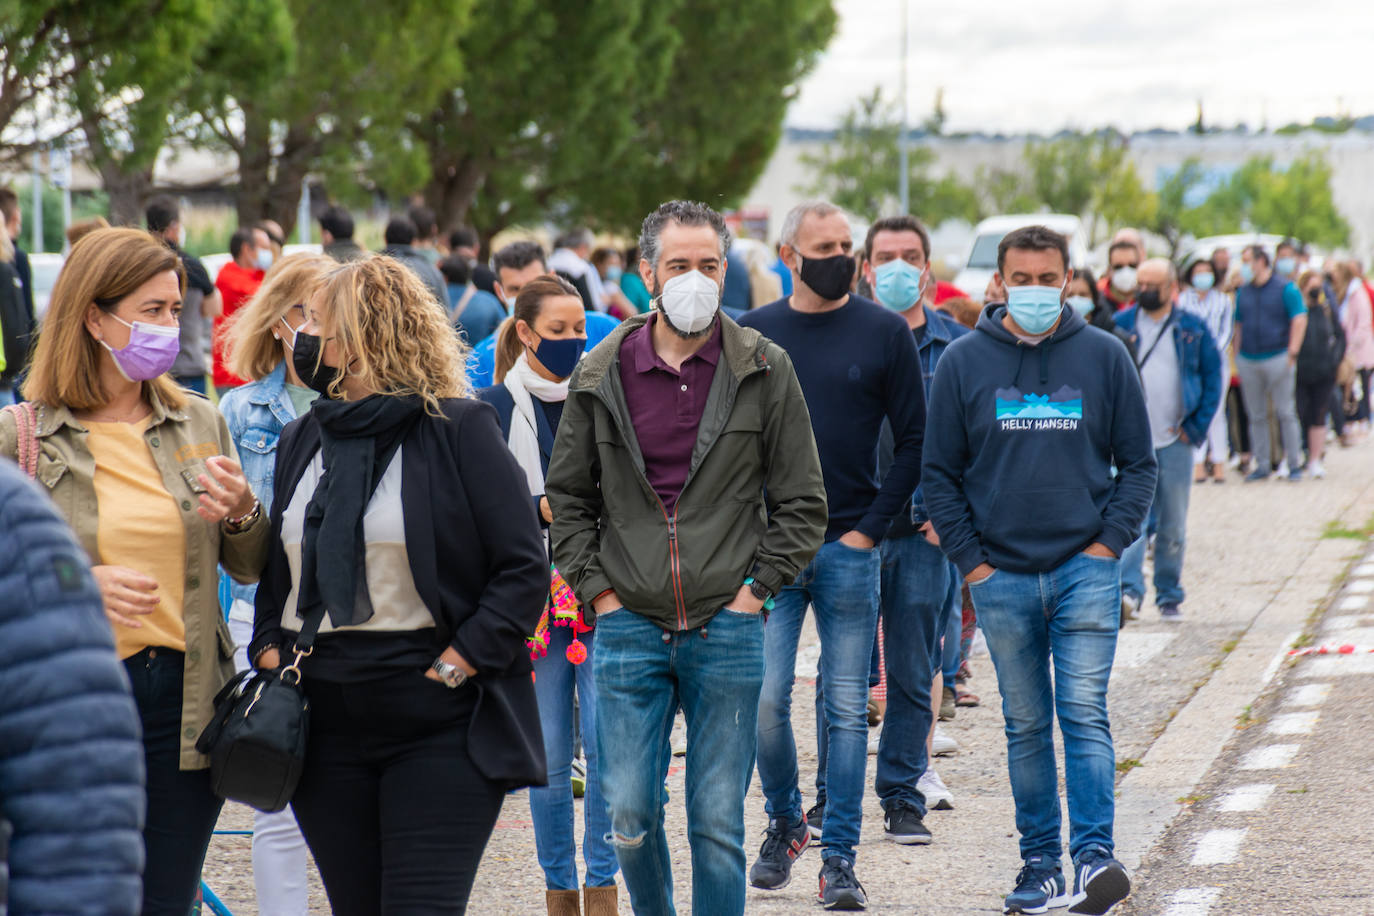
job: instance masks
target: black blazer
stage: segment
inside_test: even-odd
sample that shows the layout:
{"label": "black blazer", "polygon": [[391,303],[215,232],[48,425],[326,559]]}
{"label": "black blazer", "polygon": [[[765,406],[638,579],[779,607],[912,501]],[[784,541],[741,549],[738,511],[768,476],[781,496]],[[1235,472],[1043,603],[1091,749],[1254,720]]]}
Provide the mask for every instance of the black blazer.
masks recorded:
{"label": "black blazer", "polygon": [[[495,410],[473,398],[442,401],[443,419],[424,414],[402,440],[402,499],[408,557],[417,592],[435,618],[440,638],[458,651],[479,673],[470,682],[478,695],[469,731],[469,752],[482,775],[508,789],[546,783],[546,761],[525,637],[534,631],[548,599],[549,568],[525,478],[500,434]],[[280,617],[292,583],[281,539],[282,514],[321,443],[319,423],[312,411],[287,425],[278,444],[275,469],[276,493],[271,515],[272,547],[257,592],[252,652],[289,639]]]}

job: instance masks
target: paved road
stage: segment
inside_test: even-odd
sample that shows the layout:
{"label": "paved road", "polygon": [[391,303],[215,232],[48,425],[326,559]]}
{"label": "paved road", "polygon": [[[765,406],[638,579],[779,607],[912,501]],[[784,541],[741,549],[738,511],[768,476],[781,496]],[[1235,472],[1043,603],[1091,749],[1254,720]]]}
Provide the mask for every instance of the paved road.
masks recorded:
{"label": "paved road", "polygon": [[[1162,623],[1152,605],[1121,635],[1110,699],[1119,768],[1118,853],[1136,875],[1136,893],[1122,913],[1200,916],[1210,913],[1374,913],[1369,870],[1357,866],[1369,856],[1350,856],[1349,843],[1367,845],[1374,804],[1356,795],[1370,756],[1361,740],[1373,723],[1374,655],[1283,662],[1283,652],[1330,602],[1332,589],[1364,548],[1362,540],[1331,536],[1330,523],[1361,529],[1374,513],[1374,478],[1366,472],[1374,447],[1366,444],[1331,454],[1327,481],[1242,485],[1234,474],[1226,484],[1194,487],[1185,580],[1189,592],[1182,624]],[[996,914],[1019,865],[996,686],[989,660],[975,658],[972,688],[985,701],[947,725],[962,751],[937,767],[956,795],[955,810],[928,816],[936,840],[930,847],[901,847],[885,842],[869,765],[863,840],[856,865],[874,913]],[[535,914],[543,912],[543,888],[525,796],[517,793],[507,803],[478,877],[471,912],[485,914]],[[254,913],[246,838],[227,837],[213,846],[206,874],[237,913]],[[748,913],[773,914],[813,912],[819,857],[813,849],[799,859],[791,886],[778,892],[749,891]],[[680,913],[690,911],[690,881],[680,765],[669,776],[668,832],[673,846]],[[1374,643],[1374,618],[1336,609],[1333,632],[1312,633],[1315,639]],[[815,766],[814,722],[807,711],[796,722],[804,794],[810,804]],[[807,628],[793,709],[812,709],[816,635]],[[1239,771],[1237,761],[1268,744],[1298,746],[1290,761],[1267,771]],[[766,822],[756,780],[747,801],[751,860]],[[1243,789],[1232,806],[1264,797],[1252,812],[1221,810],[1221,798]],[[1274,735],[1270,730],[1312,723],[1311,734]],[[221,826],[247,824],[243,809],[231,809]],[[1319,702],[1317,689],[1293,693],[1310,684],[1331,684]],[[328,912],[317,889],[312,912]],[[1364,676],[1340,673],[1364,666]],[[1220,862],[1234,846],[1234,863]],[[622,892],[621,913],[631,912]]]}

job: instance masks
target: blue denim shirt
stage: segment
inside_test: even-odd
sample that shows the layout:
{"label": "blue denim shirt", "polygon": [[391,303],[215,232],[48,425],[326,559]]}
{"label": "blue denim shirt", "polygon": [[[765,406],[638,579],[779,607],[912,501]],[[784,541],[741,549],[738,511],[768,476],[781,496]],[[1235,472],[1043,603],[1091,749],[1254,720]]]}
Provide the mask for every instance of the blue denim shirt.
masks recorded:
{"label": "blue denim shirt", "polygon": [[[969,333],[968,329],[944,313],[923,305],[926,319],[926,331],[918,346],[919,356],[922,368],[924,393],[928,404],[930,396],[932,383],[939,360],[952,342]],[[914,525],[921,526],[928,518],[921,489],[919,484],[912,496],[911,520]]]}
{"label": "blue denim shirt", "polygon": [[[261,503],[264,516],[270,513],[273,500],[275,455],[282,428],[297,418],[285,383],[285,364],[281,363],[269,376],[230,390],[220,399],[219,406],[238,451],[246,480]],[[231,601],[242,599],[252,605],[257,585],[244,585],[229,580],[221,571],[221,597]]]}
{"label": "blue denim shirt", "polygon": [[[1180,372],[1184,415],[1180,427],[1193,445],[1205,441],[1211,420],[1221,404],[1222,394],[1220,377],[1221,357],[1212,335],[1200,317],[1174,306],[1175,318],[1172,329]],[[1138,340],[1137,321],[1139,306],[1133,306],[1115,315],[1116,325]]]}

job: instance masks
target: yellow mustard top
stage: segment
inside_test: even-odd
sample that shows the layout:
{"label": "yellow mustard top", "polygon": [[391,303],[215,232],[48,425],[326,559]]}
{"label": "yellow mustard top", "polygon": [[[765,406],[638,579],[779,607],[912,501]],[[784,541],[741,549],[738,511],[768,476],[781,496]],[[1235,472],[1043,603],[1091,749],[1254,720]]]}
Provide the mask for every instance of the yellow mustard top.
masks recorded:
{"label": "yellow mustard top", "polygon": [[126,566],[157,581],[159,601],[153,613],[137,616],[144,626],[135,628],[112,622],[117,652],[123,660],[150,646],[186,651],[186,630],[184,618],[184,571],[186,563],[186,535],[183,521],[175,499],[168,491],[144,436],[152,416],[135,423],[84,421],[89,431],[87,444],[95,462],[94,485],[98,505],[97,538],[100,565]]}

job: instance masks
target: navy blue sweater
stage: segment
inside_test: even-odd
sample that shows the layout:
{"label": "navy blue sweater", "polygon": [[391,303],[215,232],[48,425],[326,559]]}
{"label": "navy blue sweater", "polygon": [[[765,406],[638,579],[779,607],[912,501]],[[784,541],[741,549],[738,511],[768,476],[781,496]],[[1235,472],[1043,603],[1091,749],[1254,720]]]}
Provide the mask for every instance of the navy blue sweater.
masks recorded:
{"label": "navy blue sweater", "polygon": [[[851,295],[844,307],[820,314],[794,311],[787,298],[744,314],[738,324],[756,329],[787,351],[804,393],[821,462],[830,513],[825,542],[834,541],[850,530],[858,530],[878,543],[920,482],[922,441],[926,419],[921,366],[911,331],[904,318],[876,303]],[[879,487],[877,446],[884,417],[891,425],[895,444],[894,461]]]}
{"label": "navy blue sweater", "polygon": [[1154,493],[1156,470],[1149,423],[1140,382],[1126,347],[1116,337],[1089,325],[1068,306],[1055,333],[1034,347],[1024,344],[1004,328],[1005,305],[989,305],[974,332],[952,343],[939,363],[933,383],[923,471],[923,490],[928,510],[945,552],[965,576],[983,562],[1017,573],[1039,573],[1057,567],[1096,541],[1119,555],[1138,536]]}

